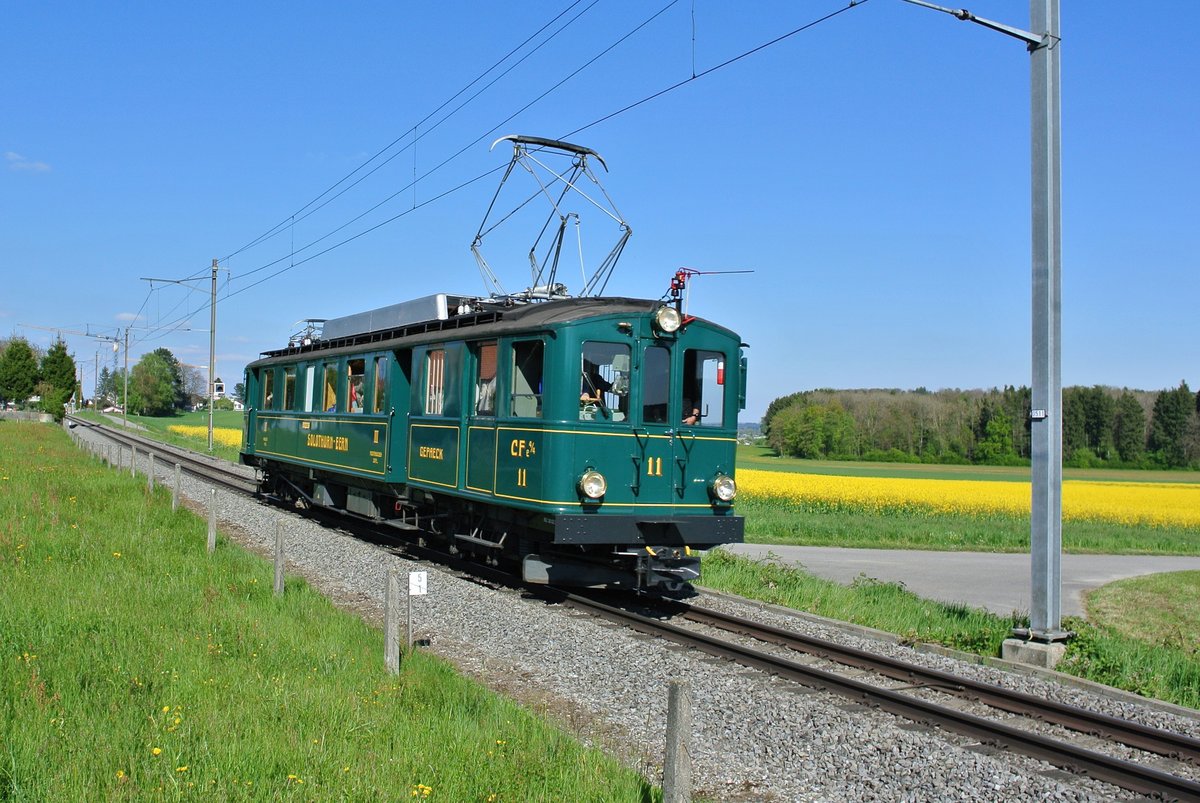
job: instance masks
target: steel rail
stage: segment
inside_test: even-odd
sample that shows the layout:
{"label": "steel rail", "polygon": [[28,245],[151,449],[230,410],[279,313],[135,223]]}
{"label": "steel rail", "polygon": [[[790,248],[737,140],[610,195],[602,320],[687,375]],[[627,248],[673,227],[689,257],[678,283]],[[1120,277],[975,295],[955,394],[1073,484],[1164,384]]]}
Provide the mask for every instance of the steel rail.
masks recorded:
{"label": "steel rail", "polygon": [[1131,762],[1119,759],[933,703],[760,652],[584,597],[571,594],[563,601],[642,633],[659,637],[723,658],[857,701],[864,705],[976,739],[983,743],[1018,752],[1061,768],[1141,794],[1160,796],[1167,799],[1200,803],[1200,783]]}
{"label": "steel rail", "polygon": [[193,476],[248,495],[256,495],[257,485],[237,473],[213,464],[210,458],[195,456],[185,449],[134,434],[126,430],[120,430],[108,425],[72,416],[66,417],[78,427],[84,427],[110,440],[129,447],[137,446],[145,453],[153,452],[169,457],[172,461],[180,464],[182,470]]}
{"label": "steel rail", "polygon": [[1000,687],[990,683],[962,677],[772,626],[702,607],[680,603],[682,618],[702,624],[873,672],[920,687],[928,687],[983,703],[994,708],[1036,719],[1168,757],[1200,765],[1200,740],[1184,735]]}

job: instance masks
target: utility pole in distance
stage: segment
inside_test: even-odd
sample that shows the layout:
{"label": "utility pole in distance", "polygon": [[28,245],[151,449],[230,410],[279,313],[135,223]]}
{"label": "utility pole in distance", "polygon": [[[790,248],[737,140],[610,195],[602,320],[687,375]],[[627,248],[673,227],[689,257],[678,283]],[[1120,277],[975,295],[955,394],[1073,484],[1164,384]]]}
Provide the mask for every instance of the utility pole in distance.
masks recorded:
{"label": "utility pole in distance", "polygon": [[[209,410],[208,433],[208,452],[212,452],[214,448],[214,423],[215,345],[218,259],[214,258],[212,262],[211,271],[210,328],[210,348],[208,384]],[[177,284],[184,284],[195,281],[204,281],[200,277],[180,279],[169,279],[141,277],[144,281]]]}

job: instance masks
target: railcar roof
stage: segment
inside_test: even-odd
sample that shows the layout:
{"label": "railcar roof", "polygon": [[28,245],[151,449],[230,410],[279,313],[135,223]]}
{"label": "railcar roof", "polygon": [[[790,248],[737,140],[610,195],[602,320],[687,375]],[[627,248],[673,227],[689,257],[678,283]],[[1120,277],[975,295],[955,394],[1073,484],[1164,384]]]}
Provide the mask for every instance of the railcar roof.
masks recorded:
{"label": "railcar roof", "polygon": [[331,356],[361,351],[366,347],[382,349],[417,345],[445,340],[448,333],[459,332],[458,337],[476,338],[553,325],[609,314],[649,313],[666,302],[659,300],[612,297],[585,297],[518,305],[509,307],[485,305],[483,311],[451,316],[447,319],[426,321],[329,340],[317,340],[310,344],[263,352],[263,357],[251,365],[284,362],[311,353]]}

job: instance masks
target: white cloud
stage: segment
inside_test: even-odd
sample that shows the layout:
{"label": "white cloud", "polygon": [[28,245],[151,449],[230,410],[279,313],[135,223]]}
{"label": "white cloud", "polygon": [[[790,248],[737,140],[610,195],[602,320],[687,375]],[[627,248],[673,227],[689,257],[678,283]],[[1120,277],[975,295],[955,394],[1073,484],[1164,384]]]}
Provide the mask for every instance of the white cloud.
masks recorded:
{"label": "white cloud", "polygon": [[129,322],[138,320],[139,316],[137,314],[125,312],[123,312],[116,315],[115,319],[119,321]]}
{"label": "white cloud", "polygon": [[51,170],[51,166],[46,163],[38,161],[30,161],[21,155],[11,151],[6,151],[4,156],[10,170],[16,171],[39,172],[47,172]]}

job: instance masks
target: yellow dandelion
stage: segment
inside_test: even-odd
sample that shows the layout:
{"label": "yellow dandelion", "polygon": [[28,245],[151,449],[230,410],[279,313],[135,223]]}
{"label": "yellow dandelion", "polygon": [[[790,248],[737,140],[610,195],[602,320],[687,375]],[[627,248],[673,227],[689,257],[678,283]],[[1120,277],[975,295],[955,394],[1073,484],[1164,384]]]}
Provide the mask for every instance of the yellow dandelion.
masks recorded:
{"label": "yellow dandelion", "polygon": [[179,773],[187,772],[189,768],[187,764],[176,768],[176,772]]}
{"label": "yellow dandelion", "polygon": [[169,712],[170,708],[169,706],[164,705],[161,709],[163,713],[165,713]]}
{"label": "yellow dandelion", "polygon": [[158,747],[154,747],[151,751],[152,755],[157,756],[161,754],[162,750]]}
{"label": "yellow dandelion", "polygon": [[118,780],[124,779],[126,776],[124,770],[119,770],[116,772],[116,776]]}
{"label": "yellow dandelion", "polygon": [[122,553],[118,551],[114,551],[112,554],[113,557],[118,559],[122,557]]}

